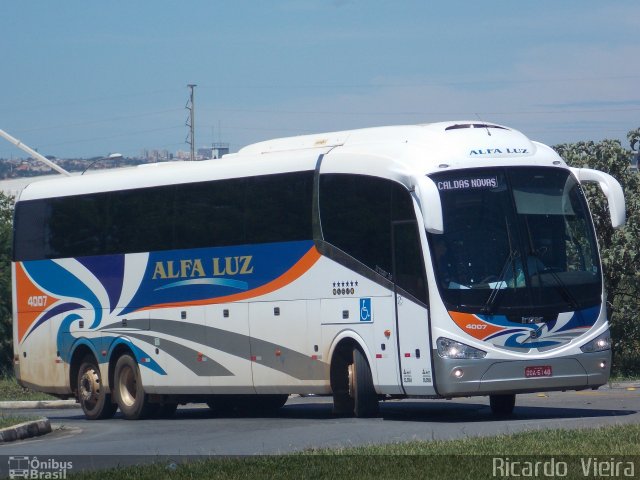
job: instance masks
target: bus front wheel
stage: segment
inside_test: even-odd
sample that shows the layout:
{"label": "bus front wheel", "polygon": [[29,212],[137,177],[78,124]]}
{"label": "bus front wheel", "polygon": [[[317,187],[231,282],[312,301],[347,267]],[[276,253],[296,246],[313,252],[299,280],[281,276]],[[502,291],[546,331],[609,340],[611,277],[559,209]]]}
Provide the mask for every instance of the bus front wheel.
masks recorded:
{"label": "bus front wheel", "polygon": [[157,406],[150,404],[144,391],[139,369],[137,362],[130,354],[125,354],[117,359],[114,374],[114,395],[121,412],[126,419],[133,420],[147,418],[153,415]]}
{"label": "bus front wheel", "polygon": [[515,405],[516,394],[497,394],[495,395],[490,395],[490,406],[491,410],[494,415],[512,415]]}
{"label": "bus front wheel", "polygon": [[77,383],[77,397],[85,415],[89,420],[105,419],[113,417],[117,409],[117,404],[111,402],[111,396],[105,392],[99,367],[93,356],[87,355],[82,361],[78,372]]}
{"label": "bus front wheel", "polygon": [[373,417],[377,415],[379,410],[378,398],[374,386],[371,371],[365,356],[359,348],[353,348],[353,363],[348,367],[349,383],[349,394],[353,400],[355,416],[360,418]]}

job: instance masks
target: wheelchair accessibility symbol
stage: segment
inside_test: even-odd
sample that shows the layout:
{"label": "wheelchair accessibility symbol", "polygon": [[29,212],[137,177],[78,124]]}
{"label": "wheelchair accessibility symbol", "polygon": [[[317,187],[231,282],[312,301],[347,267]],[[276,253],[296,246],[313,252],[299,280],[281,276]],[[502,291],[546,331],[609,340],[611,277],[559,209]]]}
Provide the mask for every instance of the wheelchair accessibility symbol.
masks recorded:
{"label": "wheelchair accessibility symbol", "polygon": [[371,308],[371,298],[361,298],[360,301],[360,321],[370,321],[372,320],[371,313],[372,315]]}

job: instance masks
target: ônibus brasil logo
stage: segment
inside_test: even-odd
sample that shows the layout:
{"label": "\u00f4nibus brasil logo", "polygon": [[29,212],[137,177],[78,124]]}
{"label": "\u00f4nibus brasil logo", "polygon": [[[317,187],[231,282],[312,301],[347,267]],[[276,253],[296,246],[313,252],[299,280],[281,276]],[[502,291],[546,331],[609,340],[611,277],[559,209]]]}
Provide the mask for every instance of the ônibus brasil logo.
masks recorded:
{"label": "\u00f4nibus brasil logo", "polygon": [[71,461],[60,461],[52,458],[42,459],[38,459],[38,457],[20,456],[10,456],[8,460],[9,476],[10,479],[67,479],[67,470],[71,470],[73,466]]}

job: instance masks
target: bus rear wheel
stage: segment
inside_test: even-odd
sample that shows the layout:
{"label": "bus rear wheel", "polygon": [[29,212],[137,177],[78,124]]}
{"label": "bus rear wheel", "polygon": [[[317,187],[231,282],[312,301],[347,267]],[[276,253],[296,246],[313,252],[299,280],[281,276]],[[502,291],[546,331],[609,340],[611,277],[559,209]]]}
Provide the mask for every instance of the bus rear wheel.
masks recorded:
{"label": "bus rear wheel", "polygon": [[111,402],[111,395],[105,392],[99,367],[95,359],[91,355],[87,355],[82,361],[78,372],[77,383],[77,397],[80,404],[87,419],[94,420],[112,418],[119,406]]}
{"label": "bus rear wheel", "polygon": [[373,417],[377,415],[379,411],[379,407],[377,395],[374,386],[371,371],[366,358],[359,348],[353,348],[353,363],[348,367],[349,383],[349,392],[350,396],[353,400],[353,410],[356,417],[362,418]]}
{"label": "bus rear wheel", "polygon": [[144,391],[139,369],[137,362],[130,354],[125,354],[117,359],[114,374],[114,395],[121,412],[126,419],[133,420],[147,418],[153,416],[158,406],[157,404],[150,404]]}
{"label": "bus rear wheel", "polygon": [[490,406],[491,410],[494,415],[512,415],[515,405],[516,394],[500,394],[498,395],[490,395]]}

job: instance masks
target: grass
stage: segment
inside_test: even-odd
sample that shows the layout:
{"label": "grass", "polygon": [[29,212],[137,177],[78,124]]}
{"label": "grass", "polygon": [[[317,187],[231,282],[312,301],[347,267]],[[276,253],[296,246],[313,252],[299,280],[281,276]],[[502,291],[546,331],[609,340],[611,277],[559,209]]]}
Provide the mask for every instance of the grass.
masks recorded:
{"label": "grass", "polygon": [[[494,455],[498,453],[504,455],[600,455],[604,452],[614,455],[640,455],[640,425],[625,425],[621,426],[576,430],[542,430],[490,437],[475,437],[452,441],[417,442],[378,446],[359,447],[330,451],[338,454],[377,455],[456,455],[462,453],[473,455]],[[318,455],[327,452],[318,449]]]}
{"label": "grass", "polygon": [[7,415],[0,412],[0,429],[17,425],[28,421],[33,420],[38,417],[21,416]]}
{"label": "grass", "polygon": [[37,392],[24,388],[19,385],[14,377],[5,376],[0,378],[0,401],[8,401],[49,400],[53,400],[56,398],[44,393]]}
{"label": "grass", "polygon": [[627,381],[640,381],[640,375],[633,373],[635,374],[620,374],[612,375],[610,378],[609,382],[611,383]]}
{"label": "grass", "polygon": [[[447,441],[415,442],[336,449],[316,449],[290,455],[235,458],[215,458],[199,461],[168,461],[161,463],[88,472],[69,472],[68,478],[83,480],[101,480],[105,478],[138,479],[177,479],[212,478],[217,479],[272,478],[347,479],[374,478],[378,479],[415,478],[493,478],[494,457],[523,461],[549,460],[552,456],[558,461],[566,461],[569,466],[567,478],[585,478],[580,459],[595,457],[608,463],[612,456],[640,456],[640,424],[580,430],[545,430],[506,435]],[[55,397],[21,388],[14,377],[0,377],[0,400],[47,400]],[[0,428],[15,425],[33,418],[0,414]],[[634,380],[638,378],[618,377],[611,381]],[[640,465],[636,459],[635,471],[640,471]]]}
{"label": "grass", "polygon": [[346,479],[374,478],[379,479],[416,478],[494,478],[494,458],[525,461],[567,462],[567,478],[585,478],[582,461],[596,458],[600,461],[610,462],[612,457],[628,466],[625,462],[635,460],[623,456],[640,455],[640,424],[580,430],[545,430],[482,438],[473,438],[449,441],[415,442],[328,450],[322,449],[306,451],[290,455],[235,458],[218,458],[180,463],[169,461],[152,465],[117,468],[92,472],[72,473],[68,478],[87,480],[113,478],[137,480],[214,478],[219,479],[269,479],[273,478]]}

